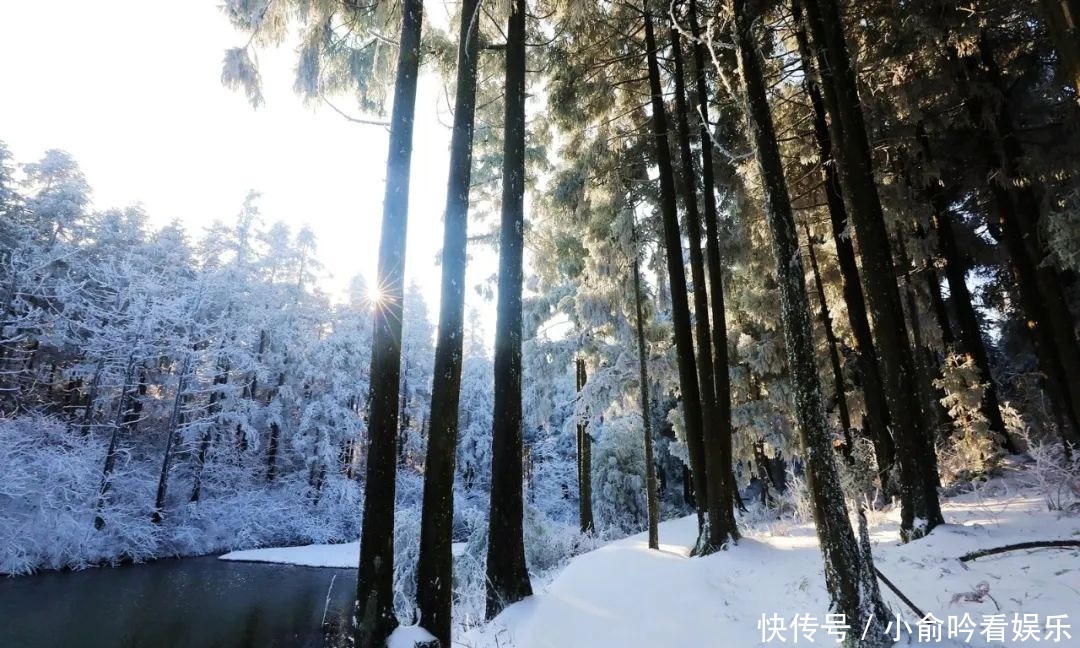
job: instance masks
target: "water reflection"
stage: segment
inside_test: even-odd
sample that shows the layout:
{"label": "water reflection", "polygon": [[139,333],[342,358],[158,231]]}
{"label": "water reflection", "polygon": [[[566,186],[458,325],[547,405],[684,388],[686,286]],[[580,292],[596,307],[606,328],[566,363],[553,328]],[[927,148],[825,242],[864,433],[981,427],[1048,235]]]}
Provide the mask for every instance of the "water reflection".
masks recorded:
{"label": "water reflection", "polygon": [[329,626],[338,626],[353,604],[356,571],[217,561],[213,558],[195,558],[111,569],[105,568],[72,573],[56,573],[0,580],[0,645],[4,648],[51,648],[68,645],[83,648],[320,648],[326,644],[322,629],[324,618]]}

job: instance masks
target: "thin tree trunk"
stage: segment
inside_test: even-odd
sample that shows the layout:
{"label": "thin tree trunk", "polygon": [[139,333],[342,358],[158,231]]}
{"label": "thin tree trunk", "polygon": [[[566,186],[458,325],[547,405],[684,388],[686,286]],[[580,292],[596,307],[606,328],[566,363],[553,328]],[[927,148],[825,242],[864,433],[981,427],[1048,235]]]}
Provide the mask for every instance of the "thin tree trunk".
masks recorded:
{"label": "thin tree trunk", "polygon": [[[277,473],[277,461],[279,450],[281,431],[281,427],[279,422],[275,420],[270,423],[270,436],[268,441],[266,462],[267,466],[266,479],[267,483],[271,483],[276,479]],[[277,387],[275,392],[267,395],[266,402],[268,405],[280,390],[285,381],[285,374],[283,370],[278,376]]]}
{"label": "thin tree trunk", "polygon": [[[591,533],[594,529],[592,501],[592,482],[591,439],[584,421],[579,420],[576,427],[577,439],[578,476],[579,498],[579,517],[580,529],[582,533]],[[575,360],[576,372],[576,391],[579,397],[586,384],[587,378],[585,363],[584,359],[580,358]]]}
{"label": "thin tree trunk", "polygon": [[895,449],[889,427],[890,416],[854,249],[848,226],[848,218],[837,164],[834,158],[823,99],[814,75],[813,59],[801,15],[801,4],[796,0],[791,4],[796,25],[795,33],[804,72],[803,82],[814,111],[814,133],[825,175],[825,191],[848,320],[855,340],[856,363],[864,396],[864,413],[862,425],[865,433],[873,442],[878,470],[878,480],[881,491],[887,496],[890,491],[889,477],[895,461]]}
{"label": "thin tree trunk", "polygon": [[155,524],[163,521],[163,513],[166,503],[168,479],[172,462],[173,448],[177,432],[181,419],[181,412],[189,367],[191,362],[191,354],[187,354],[183,360],[178,377],[176,393],[168,425],[168,431],[161,470],[156,494],[154,511],[152,515],[152,520]]}
{"label": "thin tree trunk", "polygon": [[495,380],[489,530],[487,557],[486,617],[492,619],[507,606],[532,594],[524,553],[523,524],[523,450],[521,374],[522,370],[522,305],[525,156],[526,18],[526,0],[513,0],[507,29],[502,213],[501,218],[497,312],[494,363]]}
{"label": "thin tree trunk", "polygon": [[866,293],[873,324],[886,398],[891,412],[905,414],[892,419],[900,468],[901,536],[905,541],[920,537],[944,522],[936,488],[937,476],[931,472],[933,448],[929,443],[926,420],[921,420],[914,358],[909,342],[883,213],[874,178],[869,141],[858,96],[855,75],[850,63],[838,7],[835,0],[805,0],[803,5],[807,12],[811,34],[818,49],[819,69],[825,106],[831,118],[832,138],[839,167],[846,204],[858,237]]}
{"label": "thin tree trunk", "polygon": [[794,390],[796,413],[805,458],[807,480],[813,502],[814,519],[825,567],[824,573],[833,611],[845,614],[847,623],[853,628],[866,628],[872,623],[865,641],[859,641],[859,634],[849,633],[845,646],[882,646],[892,644],[883,634],[888,614],[873,576],[872,555],[861,553],[849,520],[826,424],[824,407],[814,354],[809,308],[799,247],[758,53],[752,29],[755,17],[748,14],[747,0],[734,0],[735,32],[753,142],[765,196],[764,209],[772,235],[772,246],[777,267],[784,335]]}
{"label": "thin tree trunk", "polygon": [[450,646],[453,569],[452,543],[453,519],[453,493],[458,435],[458,413],[461,382],[465,280],[467,259],[467,235],[477,75],[479,0],[464,0],[461,7],[454,120],[444,224],[439,332],[435,351],[433,388],[430,410],[430,428],[425,466],[423,505],[416,596],[421,624],[439,640],[442,646]]}
{"label": "thin tree trunk", "polygon": [[648,525],[648,546],[652,549],[659,549],[658,533],[659,511],[656,470],[654,462],[654,454],[649,403],[647,360],[647,349],[644,332],[644,320],[638,252],[635,248],[633,264],[633,272],[637,339],[639,354],[639,387],[643,427]]}
{"label": "thin tree trunk", "polygon": [[702,420],[702,408],[692,336],[688,297],[683,259],[681,234],[679,228],[675,186],[667,132],[668,128],[656,50],[656,43],[651,13],[646,7],[643,13],[652,108],[651,125],[655,143],[655,153],[659,171],[661,212],[664,228],[664,237],[680,389],[694,500],[698,514],[699,528],[698,546],[708,542],[709,531],[706,515],[708,499],[708,486]]}
{"label": "thin tree trunk", "polygon": [[90,434],[93,424],[93,415],[102,372],[104,367],[104,360],[99,360],[96,367],[86,398],[86,402],[81,427],[81,434],[84,436]]}
{"label": "thin tree trunk", "polygon": [[[213,430],[218,423],[216,420],[208,425],[201,440],[196,462],[192,492],[190,502],[199,502],[201,498],[202,480],[203,473],[213,438]],[[217,387],[210,396],[208,407],[208,412],[214,420],[220,409],[220,403],[224,397],[221,390],[227,385],[230,371],[230,364],[227,359],[220,366],[219,373],[214,377],[213,384]]]}
{"label": "thin tree trunk", "polygon": [[833,330],[824,288],[819,269],[814,248],[815,241],[808,225],[804,223],[809,257],[819,304],[819,315],[825,334],[834,381],[834,388],[836,403],[845,442],[842,451],[846,460],[852,460],[853,441],[851,433],[851,424],[845,389],[845,385],[838,347],[838,342]]}
{"label": "thin tree trunk", "polygon": [[125,426],[127,399],[135,367],[134,358],[129,358],[120,392],[118,405],[101,478],[98,498],[95,509],[94,527],[100,531],[105,525],[105,520],[100,513],[111,486],[111,477],[115,467],[120,434],[124,430]]}
{"label": "thin tree trunk", "polygon": [[374,314],[371,371],[371,407],[369,423],[369,444],[357,585],[357,603],[354,639],[357,648],[381,648],[397,625],[393,604],[394,512],[396,481],[396,459],[397,403],[400,384],[402,311],[411,160],[416,92],[420,55],[423,0],[403,0],[401,29],[391,122],[377,278],[377,288],[386,298]]}

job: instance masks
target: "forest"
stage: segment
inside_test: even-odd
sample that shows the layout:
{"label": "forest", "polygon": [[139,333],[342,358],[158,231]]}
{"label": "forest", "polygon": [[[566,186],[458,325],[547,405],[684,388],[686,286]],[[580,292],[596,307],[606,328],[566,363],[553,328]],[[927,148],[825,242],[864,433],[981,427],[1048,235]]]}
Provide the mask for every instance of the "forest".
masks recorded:
{"label": "forest", "polygon": [[[1080,548],[1080,2],[1076,0],[459,0],[224,0],[220,10],[240,45],[224,52],[220,83],[264,109],[262,52],[290,51],[295,92],[306,105],[330,106],[351,129],[388,132],[381,210],[341,207],[378,241],[377,274],[352,278],[345,298],[331,294],[313,230],[264,218],[257,189],[208,229],[157,221],[141,206],[100,206],[76,158],[59,148],[22,160],[0,141],[0,576],[0,606],[37,636],[22,583],[50,581],[62,593],[84,575],[190,564],[205,569],[281,569],[281,563],[340,571],[311,597],[313,638],[253,626],[260,639],[183,639],[180,634],[89,640],[91,646],[766,646],[803,638],[811,612],[820,643],[872,647],[906,643],[1001,646],[1079,641]],[[438,179],[413,173],[428,144],[415,137],[418,81],[435,78],[450,122],[449,166]],[[408,231],[437,231],[442,251],[423,279],[440,290],[435,308],[405,271]],[[447,187],[441,215],[410,210],[410,190],[435,183]],[[497,274],[476,283],[465,274],[480,253],[497,258]],[[975,633],[953,634],[958,616],[984,620]],[[107,597],[135,596],[117,585]]]}

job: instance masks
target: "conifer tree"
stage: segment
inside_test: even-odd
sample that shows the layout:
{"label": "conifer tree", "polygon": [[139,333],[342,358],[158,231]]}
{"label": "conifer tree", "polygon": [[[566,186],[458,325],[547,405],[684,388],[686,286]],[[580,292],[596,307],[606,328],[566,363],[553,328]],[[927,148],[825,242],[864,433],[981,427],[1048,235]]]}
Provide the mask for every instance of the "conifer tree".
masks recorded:
{"label": "conifer tree", "polygon": [[436,347],[427,456],[424,469],[424,491],[419,560],[417,571],[417,604],[420,609],[421,624],[445,646],[450,646],[451,635],[453,494],[458,435],[458,412],[461,384],[467,233],[476,91],[480,0],[466,0],[461,6],[454,119],[444,227],[439,332]]}
{"label": "conifer tree", "polygon": [[487,557],[486,616],[492,619],[507,606],[533,594],[525,560],[523,529],[524,506],[523,495],[522,361],[522,306],[525,166],[526,0],[512,0],[507,28],[502,216],[499,242],[499,280],[494,365],[495,384],[490,507]]}
{"label": "conifer tree", "polygon": [[705,550],[710,541],[708,510],[708,479],[702,415],[702,398],[699,386],[691,329],[688,295],[683,260],[681,234],[679,229],[673,166],[669,147],[667,119],[657,57],[657,47],[651,11],[646,3],[643,13],[646,52],[652,111],[650,123],[655,149],[655,158],[659,168],[660,206],[671,300],[672,319],[678,364],[680,395],[700,531],[695,551]]}
{"label": "conifer tree", "polygon": [[[707,546],[701,548],[703,554],[720,548],[730,539],[735,537],[731,476],[731,460],[724,452],[722,436],[726,435],[725,426],[717,420],[717,393],[714,380],[712,333],[701,234],[701,217],[698,210],[696,172],[691,144],[685,83],[685,73],[680,32],[677,23],[671,22],[671,36],[675,98],[675,134],[680,155],[685,186],[683,201],[686,212],[685,221],[688,237],[693,293],[697,349],[697,365],[702,408],[702,424],[706,457],[706,471],[709,483],[707,501],[710,531]],[[712,193],[712,186],[706,186],[706,193]]]}
{"label": "conifer tree", "polygon": [[397,454],[398,398],[401,362],[401,343],[406,233],[416,89],[418,81],[423,0],[404,0],[392,115],[376,289],[380,298],[375,311],[372,345],[369,443],[357,589],[355,641],[358,648],[374,648],[383,644],[397,625],[393,604],[394,514]]}

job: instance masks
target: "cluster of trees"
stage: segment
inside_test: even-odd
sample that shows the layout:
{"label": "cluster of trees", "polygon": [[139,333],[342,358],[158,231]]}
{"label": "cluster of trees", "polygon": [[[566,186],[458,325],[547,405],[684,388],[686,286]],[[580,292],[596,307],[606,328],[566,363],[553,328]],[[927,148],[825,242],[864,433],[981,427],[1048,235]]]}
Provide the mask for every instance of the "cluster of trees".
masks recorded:
{"label": "cluster of trees", "polygon": [[[308,97],[344,90],[356,93],[362,108],[377,107],[394,88],[379,284],[400,296],[415,85],[423,59],[456,80],[453,144],[445,227],[443,302],[432,407],[418,601],[424,625],[444,644],[449,641],[450,568],[446,488],[453,472],[461,329],[460,304],[469,198],[501,212],[487,605],[489,615],[530,593],[522,543],[522,389],[522,338],[574,367],[579,393],[573,414],[582,492],[588,492],[598,435],[632,428],[644,453],[650,453],[652,409],[669,409],[678,436],[673,453],[685,458],[701,531],[695,552],[708,553],[737,540],[738,482],[752,476],[779,489],[778,457],[806,472],[834,605],[856,623],[885,620],[867,545],[856,541],[844,497],[845,475],[871,474],[875,490],[900,502],[903,538],[915,540],[943,522],[937,491],[948,454],[979,458],[977,470],[990,469],[995,455],[1018,448],[1015,434],[1029,424],[1074,443],[1080,430],[1076,317],[1077,186],[1074,179],[1077,117],[1075,1],[906,2],[648,0],[607,3],[517,0],[461,3],[457,57],[444,34],[423,30],[420,0],[308,7],[300,2],[231,3],[229,15],[259,43],[279,44],[292,23],[303,33],[296,86]],[[377,646],[395,625],[390,603],[392,493],[369,487],[392,484],[398,361],[396,311],[390,307],[375,332],[372,399],[386,402],[384,418],[373,417],[359,589],[358,643]],[[227,78],[257,96],[257,69],[241,50],[231,55],[248,63]],[[557,343],[533,333],[552,320],[568,322],[572,333]],[[531,298],[523,300],[523,244],[532,250]],[[653,485],[653,460],[641,463],[640,479]],[[593,510],[583,501],[580,526],[590,528]],[[526,187],[533,187],[528,220],[522,210]],[[383,30],[400,25],[397,41]],[[396,69],[386,52],[398,47]],[[613,447],[604,461],[620,462]]]}
{"label": "cluster of trees", "polygon": [[[155,547],[103,546],[67,557],[34,555],[30,542],[23,556],[13,543],[2,564],[6,573],[108,559],[210,551],[234,545],[235,539],[215,537],[203,523],[194,524],[202,539],[186,540],[192,505],[207,499],[243,504],[241,495],[303,493],[312,506],[329,518],[356,504],[368,405],[373,293],[356,277],[344,303],[332,304],[319,287],[320,272],[312,232],[261,222],[257,194],[250,194],[232,223],[216,223],[193,242],[178,222],[154,229],[141,208],[93,210],[89,185],[73,158],[58,150],[47,151],[39,162],[15,166],[6,147],[0,146],[2,333],[0,340],[0,424],[4,424],[4,466],[21,471],[30,463],[12,420],[43,416],[42,427],[60,423],[78,443],[103,442],[104,454],[78,458],[98,465],[92,505],[95,528],[107,534],[137,522],[164,526],[166,537]],[[432,326],[420,292],[414,285],[405,296],[403,343],[406,355],[400,394],[400,464],[414,467],[423,462],[427,402],[432,382]],[[277,541],[350,539],[358,525],[349,516],[327,528],[251,529],[238,522],[222,521],[222,526],[256,544]],[[10,479],[3,490],[12,533],[18,528],[20,486]],[[471,399],[491,392],[486,377],[468,384]],[[36,475],[38,496],[50,490],[48,475]],[[476,341],[469,352],[484,360],[483,346]],[[45,454],[63,449],[48,445],[31,450]],[[120,488],[121,475],[134,475],[134,481]]]}
{"label": "cluster of trees", "polygon": [[[141,208],[95,209],[88,180],[68,153],[50,149],[36,162],[19,164],[0,143],[0,283],[3,302],[0,331],[0,573],[10,574],[274,545],[354,541],[359,534],[370,459],[371,355],[375,314],[389,306],[390,293],[355,277],[339,303],[326,294],[313,233],[262,220],[257,193],[249,193],[237,215],[193,236],[179,222],[157,227]],[[397,616],[413,615],[417,564],[406,564],[433,525],[418,524],[431,452],[455,453],[443,486],[433,491],[451,540],[470,544],[470,570],[447,587],[470,598],[461,615],[474,618],[483,613],[483,556],[492,473],[492,426],[496,394],[490,346],[477,311],[458,310],[453,399],[457,441],[449,446],[432,426],[446,419],[429,411],[448,352],[436,353],[435,326],[420,290],[412,283],[398,296],[401,358],[394,404],[395,533],[393,603]],[[522,371],[531,392],[522,408],[529,537],[536,539],[526,557],[533,571],[548,570],[594,541],[579,531],[575,433],[571,420],[577,397],[569,367],[570,344],[539,341],[533,332],[524,346]],[[645,508],[636,477],[642,473],[638,439],[601,438],[600,457],[617,456],[587,472],[598,482],[596,534],[633,532],[644,524]],[[681,491],[675,489],[670,512],[681,511]]]}

